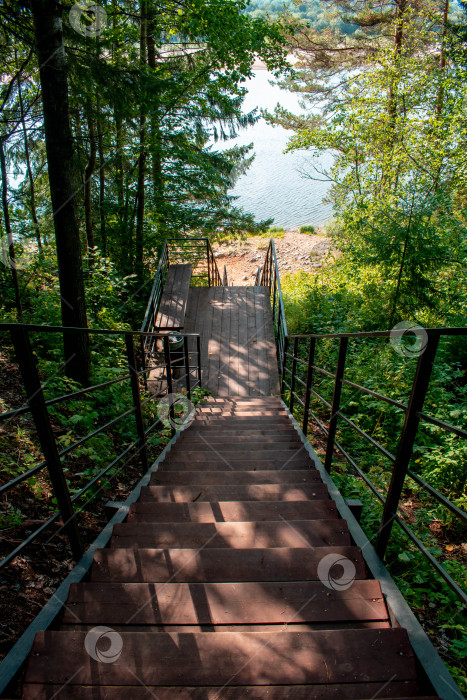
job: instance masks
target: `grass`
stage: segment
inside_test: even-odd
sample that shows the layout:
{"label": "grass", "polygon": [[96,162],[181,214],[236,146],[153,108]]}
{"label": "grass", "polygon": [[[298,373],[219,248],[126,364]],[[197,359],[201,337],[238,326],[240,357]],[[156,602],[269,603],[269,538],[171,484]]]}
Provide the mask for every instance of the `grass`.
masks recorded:
{"label": "grass", "polygon": [[300,227],[299,232],[302,234],[308,234],[312,235],[317,233],[315,227],[312,225],[304,225]]}

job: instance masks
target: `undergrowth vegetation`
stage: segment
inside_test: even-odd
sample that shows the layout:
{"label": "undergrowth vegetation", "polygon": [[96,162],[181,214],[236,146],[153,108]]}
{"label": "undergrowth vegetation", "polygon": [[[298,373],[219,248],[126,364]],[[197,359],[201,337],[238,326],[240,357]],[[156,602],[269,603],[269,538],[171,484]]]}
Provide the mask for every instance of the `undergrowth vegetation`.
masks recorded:
{"label": "undergrowth vegetation", "polygon": [[[391,283],[376,266],[355,268],[344,255],[326,266],[321,274],[300,272],[281,279],[289,334],[300,333],[322,333],[388,330],[388,307],[385,301],[391,293]],[[389,570],[440,652],[461,688],[467,691],[465,607],[397,524],[394,524],[387,559]],[[416,481],[407,476],[398,516],[412,529],[429,553],[437,558],[461,588],[466,589],[467,545],[462,521],[427,493]],[[400,353],[387,338],[349,340],[345,379],[399,402],[408,402],[418,356],[403,352],[404,347],[411,348],[415,337],[409,335],[403,338]],[[410,466],[411,470],[463,510],[467,510],[467,441],[437,426],[421,421]],[[465,430],[467,426],[467,343],[465,337],[445,337],[440,342],[424,408],[425,413]],[[341,412],[391,454],[396,452],[404,415],[402,410],[344,384],[341,400]],[[386,496],[391,476],[392,462],[340,418],[336,439],[381,495]],[[346,498],[360,498],[364,503],[362,525],[370,540],[374,542],[382,514],[382,504],[341,453],[336,449],[331,474]],[[433,309],[422,308],[407,320],[425,327],[459,325],[466,309],[467,295],[455,305],[449,303],[451,289],[447,288],[445,297]],[[315,364],[334,374],[337,360],[338,339],[317,340]],[[328,403],[332,401],[334,378],[314,371],[313,387]],[[325,435],[314,420],[310,419],[310,438],[319,453],[324,454]],[[315,395],[311,401],[311,411],[326,428],[330,412]],[[308,344],[300,340],[299,352],[306,361]],[[304,381],[306,377],[306,362],[297,375]],[[302,408],[295,402],[295,414],[302,419]]]}

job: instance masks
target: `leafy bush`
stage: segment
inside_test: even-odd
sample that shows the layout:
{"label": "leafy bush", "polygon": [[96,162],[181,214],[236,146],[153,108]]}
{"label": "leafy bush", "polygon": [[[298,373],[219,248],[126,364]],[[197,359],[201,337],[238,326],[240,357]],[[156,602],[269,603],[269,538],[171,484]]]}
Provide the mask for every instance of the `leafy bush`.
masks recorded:
{"label": "leafy bush", "polygon": [[300,227],[299,232],[302,234],[316,234],[316,230],[314,226],[312,225],[304,225]]}

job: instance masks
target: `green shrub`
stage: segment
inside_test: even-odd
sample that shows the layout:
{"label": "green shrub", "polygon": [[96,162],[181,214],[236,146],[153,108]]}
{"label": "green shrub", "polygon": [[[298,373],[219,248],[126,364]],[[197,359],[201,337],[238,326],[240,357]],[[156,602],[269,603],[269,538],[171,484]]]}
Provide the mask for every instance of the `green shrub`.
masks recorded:
{"label": "green shrub", "polygon": [[300,227],[299,232],[302,234],[316,234],[316,230],[314,226],[312,225],[304,225]]}
{"label": "green shrub", "polygon": [[265,235],[269,237],[279,238],[283,238],[285,233],[283,227],[273,226],[275,227],[271,227],[267,230]]}

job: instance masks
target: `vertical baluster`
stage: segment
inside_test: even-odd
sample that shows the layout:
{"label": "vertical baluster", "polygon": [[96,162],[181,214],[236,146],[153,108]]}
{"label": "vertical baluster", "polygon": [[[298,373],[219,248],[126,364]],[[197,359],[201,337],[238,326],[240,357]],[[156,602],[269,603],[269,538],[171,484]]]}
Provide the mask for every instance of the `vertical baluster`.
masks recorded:
{"label": "vertical baluster", "polygon": [[198,370],[198,378],[199,386],[201,389],[202,383],[201,362],[201,338],[199,334],[196,339],[197,345]]}
{"label": "vertical baluster", "polygon": [[[279,359],[281,363],[281,395],[283,398],[284,394],[285,370],[286,364],[286,354],[288,347],[288,337],[284,337],[282,347],[282,355]],[[280,348],[279,351],[280,353]]]}
{"label": "vertical baluster", "polygon": [[147,336],[139,335],[139,341],[142,359],[141,364],[142,364],[143,378],[144,387],[147,392],[148,389],[148,382],[147,373],[146,352],[145,345],[147,340]]}
{"label": "vertical baluster", "polygon": [[313,378],[313,369],[315,352],[316,338],[310,338],[310,341],[308,357],[308,363],[306,383],[305,404],[302,430],[305,435],[307,434],[309,415],[309,411]]}
{"label": "vertical baluster", "polygon": [[440,336],[430,335],[424,352],[420,355],[417,366],[396,456],[382,518],[375,547],[379,556],[383,558],[385,554],[389,540],[395,515],[396,515],[400,500],[409,463],[411,458],[420,420],[419,414],[422,410],[429,384]]}
{"label": "vertical baluster", "polygon": [[191,392],[190,369],[190,362],[188,346],[188,337],[184,335],[184,355],[185,359],[186,381],[186,386],[188,399],[191,399]]}
{"label": "vertical baluster", "polygon": [[27,400],[35,425],[40,444],[63,523],[63,528],[68,538],[73,556],[76,562],[80,559],[84,551],[75,517],[76,516],[53,433],[43,391],[30,342],[29,334],[26,328],[22,326],[16,326],[10,330],[16,356],[27,395]]}
{"label": "vertical baluster", "polygon": [[297,366],[298,344],[298,337],[294,337],[293,349],[292,370],[291,381],[290,398],[289,405],[289,409],[292,414],[293,410],[294,398],[296,371]]}
{"label": "vertical baluster", "polygon": [[175,425],[175,415],[173,397],[173,388],[172,369],[170,351],[170,345],[169,336],[165,334],[164,339],[164,349],[166,368],[166,375],[167,389],[169,397],[169,416],[171,427],[171,432],[173,436],[176,432]]}
{"label": "vertical baluster", "polygon": [[210,257],[209,242],[207,238],[206,240],[206,253],[207,257],[208,277],[208,285],[210,288],[211,284],[211,280],[210,261]]}
{"label": "vertical baluster", "polygon": [[131,387],[132,391],[133,403],[135,409],[135,416],[138,438],[138,446],[141,462],[143,475],[149,470],[149,464],[144,424],[142,412],[140,391],[137,367],[136,366],[136,361],[133,338],[132,334],[125,334],[125,339],[128,365],[130,376]]}
{"label": "vertical baluster", "polygon": [[335,377],[333,398],[329,426],[325,463],[325,467],[329,474],[331,468],[335,438],[337,427],[338,412],[340,405],[340,400],[342,389],[342,381],[344,374],[348,341],[348,337],[341,337],[340,341],[338,357]]}

